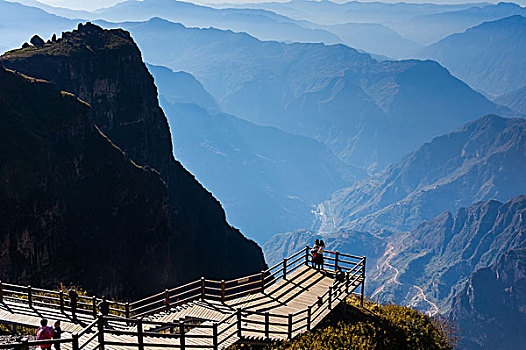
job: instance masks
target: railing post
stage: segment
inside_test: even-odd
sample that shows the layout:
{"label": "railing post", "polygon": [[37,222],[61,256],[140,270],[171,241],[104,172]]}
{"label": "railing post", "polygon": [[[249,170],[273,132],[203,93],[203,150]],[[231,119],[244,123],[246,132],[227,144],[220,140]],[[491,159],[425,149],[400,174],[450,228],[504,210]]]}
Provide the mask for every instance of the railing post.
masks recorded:
{"label": "railing post", "polygon": [[140,350],[144,350],[144,340],[143,323],[142,319],[138,319],[137,322],[137,331],[138,345],[138,349]]}
{"label": "railing post", "polygon": [[225,282],[223,279],[221,282],[221,300],[223,304],[225,301]]}
{"label": "railing post", "polygon": [[213,350],[218,350],[218,326],[217,322],[214,322],[212,326],[213,336]]}
{"label": "railing post", "polygon": [[3,303],[3,284],[1,280],[0,283],[0,303]]}
{"label": "railing post", "polygon": [[180,349],[183,350],[185,349],[185,327],[183,319],[182,321],[181,319],[179,324],[180,336]]}
{"label": "railing post", "polygon": [[22,344],[20,349],[23,350],[29,350],[29,347],[28,342],[29,342],[28,338],[25,338],[21,339],[21,341]]}
{"label": "railing post", "polygon": [[287,271],[287,258],[284,258],[283,261],[283,279],[286,279]]}
{"label": "railing post", "polygon": [[288,338],[289,340],[292,339],[292,314],[289,313],[288,316]]}
{"label": "railing post", "polygon": [[98,319],[97,325],[98,327],[98,336],[99,348],[100,350],[104,350],[105,349],[104,330],[104,316],[100,316]]}
{"label": "railing post", "polygon": [[329,287],[328,300],[328,309],[331,310],[332,310],[332,291],[333,287],[331,286]]}
{"label": "railing post", "polygon": [[59,292],[60,306],[60,311],[63,312],[64,312],[64,295],[63,291],[61,291]]}
{"label": "railing post", "polygon": [[29,284],[27,288],[28,299],[28,303],[30,308],[32,307],[32,288]]}
{"label": "railing post", "polygon": [[336,251],[335,254],[335,272],[337,272],[339,265],[338,267],[339,263],[339,251]]}
{"label": "railing post", "polygon": [[349,275],[350,275],[348,271],[346,274],[345,272],[345,287],[346,293],[348,296],[349,292],[349,281],[350,283]]}
{"label": "railing post", "polygon": [[[170,293],[168,289],[165,289],[165,299],[163,303],[164,303],[165,308],[166,312],[169,312],[170,308]],[[176,301],[176,305],[177,307],[177,303]]]}
{"label": "railing post", "polygon": [[97,318],[97,307],[96,305],[97,301],[96,296],[92,296],[92,309],[93,317],[96,318]]}
{"label": "railing post", "polygon": [[362,263],[362,277],[361,294],[361,307],[363,307],[364,303],[364,292],[365,276],[365,272],[366,258],[364,255]]}
{"label": "railing post", "polygon": [[265,283],[265,271],[261,271],[261,293],[265,292],[264,291]]}
{"label": "railing post", "polygon": [[72,334],[72,350],[79,350],[79,335],[77,334]]}
{"label": "railing post", "polygon": [[305,258],[305,262],[306,266],[308,266],[309,260],[310,247],[307,244],[306,249]]}
{"label": "railing post", "polygon": [[125,307],[125,316],[128,320],[129,319],[131,315],[130,312],[130,303],[128,302],[126,302]]}
{"label": "railing post", "polygon": [[265,337],[267,341],[270,339],[270,317],[269,312],[265,312]]}
{"label": "railing post", "polygon": [[204,300],[205,298],[205,278],[203,277],[201,277],[201,300]]}
{"label": "railing post", "polygon": [[310,331],[311,329],[311,306],[308,306],[307,311],[307,331]]}
{"label": "railing post", "polygon": [[241,320],[242,320],[241,309],[237,309],[237,335],[240,340],[242,337]]}

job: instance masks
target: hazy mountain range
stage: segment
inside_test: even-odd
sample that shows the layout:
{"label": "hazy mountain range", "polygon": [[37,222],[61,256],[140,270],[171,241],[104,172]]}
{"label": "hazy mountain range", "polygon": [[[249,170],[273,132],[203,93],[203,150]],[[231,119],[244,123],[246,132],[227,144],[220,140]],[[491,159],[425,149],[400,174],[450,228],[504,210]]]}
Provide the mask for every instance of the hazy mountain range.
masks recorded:
{"label": "hazy mountain range", "polygon": [[341,159],[355,166],[367,168],[381,168],[435,136],[448,131],[482,115],[503,110],[453,77],[437,63],[426,61],[378,62],[367,55],[342,45],[304,44],[289,44],[261,41],[247,35],[212,29],[188,28],[159,19],[154,19],[147,22],[115,24],[130,31],[141,48],[147,61],[192,73],[214,97],[224,111],[257,124],[276,127],[291,133],[312,137],[323,143]]}
{"label": "hazy mountain range", "polygon": [[[426,48],[420,53],[418,57],[436,60],[450,70],[452,74],[466,82],[475,89],[483,91],[491,95],[496,96],[504,94],[526,86],[526,17],[517,15],[494,21],[484,23],[460,33],[452,35]],[[526,16],[526,10],[522,13]]]}
{"label": "hazy mountain range", "polygon": [[508,3],[502,2],[497,4],[480,7],[471,7],[454,11],[448,11],[440,13],[424,15],[418,16],[405,21],[400,21],[391,23],[392,28],[399,32],[403,36],[424,45],[428,45],[440,40],[452,34],[462,32],[471,27],[476,26],[484,22],[496,20],[516,15],[526,15],[526,9],[514,3]]}
{"label": "hazy mountain range", "polygon": [[46,38],[51,38],[52,34],[75,28],[78,22],[76,21],[50,14],[38,8],[24,6],[17,3],[0,0],[0,47],[3,53],[6,50],[21,47],[24,42],[28,42],[31,37],[36,34]]}
{"label": "hazy mountain range", "polygon": [[495,116],[487,116],[468,124],[448,134],[435,138],[384,171],[369,179],[355,184],[350,188],[336,192],[330,200],[318,207],[316,228],[323,232],[333,232],[342,228],[351,228],[368,231],[375,231],[383,229],[396,232],[410,230],[422,220],[433,218],[444,210],[455,211],[460,207],[468,206],[475,202],[491,199],[504,201],[518,194],[526,193],[526,163],[525,152],[526,119],[508,119]]}
{"label": "hazy mountain range", "polygon": [[424,4],[398,2],[400,3],[365,2],[351,1],[342,3],[331,1],[294,0],[286,2],[266,2],[234,4],[214,4],[215,7],[227,8],[233,6],[245,8],[260,8],[265,9],[296,19],[300,19],[322,24],[365,23],[383,23],[409,19],[421,15],[427,15],[460,10],[472,7],[478,7],[487,6],[488,3],[441,4],[423,3]]}
{"label": "hazy mountain range", "polygon": [[[391,238],[389,244],[391,248],[378,262],[379,268],[371,277],[371,288],[376,291],[372,294],[382,299],[392,297],[398,302],[411,303],[415,306],[432,311],[448,312],[451,308],[452,299],[463,289],[465,283],[472,273],[478,269],[488,267],[498,262],[501,256],[510,250],[525,247],[524,232],[526,228],[522,222],[525,210],[526,197],[520,196],[505,203],[494,201],[478,202],[467,208],[461,208],[454,214],[446,211],[431,220],[425,221],[409,232]],[[426,295],[429,301],[421,297],[415,297],[419,292],[413,285],[419,286]],[[397,269],[396,281],[391,280]],[[435,303],[439,310],[435,309]]]}

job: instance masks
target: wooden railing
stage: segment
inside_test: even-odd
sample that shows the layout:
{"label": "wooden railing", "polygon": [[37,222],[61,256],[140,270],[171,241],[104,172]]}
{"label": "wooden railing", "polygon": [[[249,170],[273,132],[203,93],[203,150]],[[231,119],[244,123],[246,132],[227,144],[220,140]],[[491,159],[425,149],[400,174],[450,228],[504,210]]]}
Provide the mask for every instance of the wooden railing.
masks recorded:
{"label": "wooden railing", "polygon": [[[76,308],[72,307],[72,302],[67,292],[37,288],[30,286],[24,286],[0,282],[0,302],[9,301],[26,304],[31,308],[38,306],[57,309],[63,313],[68,312],[78,314],[89,315],[97,319],[98,305],[103,299],[93,296],[88,296],[77,293],[77,299]],[[130,308],[128,303],[124,303],[108,300],[110,313],[113,315],[124,316],[129,316]]]}
{"label": "wooden railing", "polygon": [[[179,287],[173,288],[129,304],[129,317],[138,318],[153,314],[196,300],[214,300],[224,302],[250,294],[262,292],[271,285],[282,279],[286,279],[287,275],[304,265],[312,262],[312,255],[308,246],[289,257],[284,259],[279,263],[260,273],[236,279],[219,281],[202,278]],[[323,270],[334,273],[340,268],[343,272],[349,271],[359,265],[364,257],[357,256],[326,250],[324,254],[325,263]]]}
{"label": "wooden railing", "polygon": [[[241,309],[234,310],[220,322],[207,322],[200,323],[190,320],[183,320],[173,323],[146,320],[144,317],[197,299],[207,299],[225,302],[251,293],[264,292],[266,288],[282,279],[292,282],[301,277],[299,273],[289,281],[289,275],[300,267],[312,263],[312,255],[308,246],[261,273],[227,281],[208,280],[203,278],[132,303],[122,303],[112,302],[113,316],[98,316],[95,321],[70,338],[50,341],[27,341],[0,345],[0,349],[25,349],[29,346],[58,343],[72,343],[72,350],[91,349],[104,350],[106,346],[125,346],[131,349],[143,350],[145,346],[180,349],[193,348],[206,348],[219,349],[233,339],[241,342],[246,334],[260,334],[262,339],[269,340],[286,338],[290,339],[303,332],[311,330],[313,325],[323,317],[323,312],[331,310],[355,289],[356,285],[361,284],[362,305],[364,288],[366,258],[326,250],[324,271],[335,274],[341,270],[344,274],[343,280],[336,279],[333,285],[314,303],[303,310],[286,315],[260,311]],[[67,298],[64,293],[5,284],[1,284],[0,299],[18,295],[30,305],[40,303],[49,306],[48,301],[62,310],[67,309]],[[78,312],[90,312],[95,316],[97,298],[91,298],[91,303],[84,302]],[[108,335],[130,336],[134,341],[118,342],[107,338]],[[193,339],[207,339],[208,345],[185,345]],[[169,344],[166,339],[179,339]],[[194,334],[190,330],[206,330]],[[164,339],[164,342],[156,343],[154,339]],[[235,308],[236,304],[229,303],[230,307]],[[112,328],[106,327],[111,322]],[[143,341],[148,336],[148,342]]]}

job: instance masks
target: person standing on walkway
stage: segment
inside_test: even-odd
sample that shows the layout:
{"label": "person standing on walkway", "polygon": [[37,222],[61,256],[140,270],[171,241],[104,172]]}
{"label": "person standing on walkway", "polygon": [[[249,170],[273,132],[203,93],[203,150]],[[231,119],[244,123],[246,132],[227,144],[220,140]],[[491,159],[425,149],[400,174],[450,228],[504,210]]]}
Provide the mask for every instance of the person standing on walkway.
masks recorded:
{"label": "person standing on walkway", "polygon": [[[50,340],[53,338],[54,334],[52,328],[47,325],[48,323],[47,319],[42,319],[40,323],[41,327],[38,328],[36,340]],[[52,345],[50,344],[45,344],[43,345],[38,345],[37,348],[44,349],[50,349]]]}
{"label": "person standing on walkway", "polygon": [[[53,331],[53,339],[61,339],[62,330],[61,329],[61,323],[58,319],[54,324]],[[55,345],[55,349],[58,350],[60,350],[60,343],[56,343]]]}
{"label": "person standing on walkway", "polygon": [[106,299],[105,296],[103,296],[101,301],[98,305],[98,307],[100,312],[103,316],[107,316],[109,315],[110,307],[109,303]]}
{"label": "person standing on walkway", "polygon": [[319,268],[323,270],[324,268],[324,259],[323,255],[325,248],[325,244],[323,240],[320,240],[320,245],[318,249],[317,256],[318,254],[318,264]]}
{"label": "person standing on walkway", "polygon": [[315,267],[316,267],[317,263],[317,253],[319,248],[320,242],[319,244],[319,239],[316,239],[315,242],[314,246],[311,251],[312,259],[312,266]]}
{"label": "person standing on walkway", "polygon": [[68,291],[68,295],[70,299],[70,304],[72,315],[72,317],[74,321],[77,319],[76,314],[77,306],[77,302],[78,296],[76,290],[72,288],[71,287]]}

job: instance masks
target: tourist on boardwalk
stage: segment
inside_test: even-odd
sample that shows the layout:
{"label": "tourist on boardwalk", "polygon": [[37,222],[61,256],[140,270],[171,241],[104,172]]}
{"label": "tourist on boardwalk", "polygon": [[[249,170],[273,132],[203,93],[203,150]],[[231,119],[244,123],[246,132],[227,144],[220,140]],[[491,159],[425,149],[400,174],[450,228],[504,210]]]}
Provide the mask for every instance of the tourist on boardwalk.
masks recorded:
{"label": "tourist on boardwalk", "polygon": [[317,264],[318,268],[323,269],[324,267],[324,260],[323,255],[325,248],[325,244],[323,240],[320,240],[320,245],[317,251]]}
{"label": "tourist on boardwalk", "polygon": [[345,274],[342,270],[341,267],[338,267],[336,272],[335,277],[336,281],[340,282],[341,283],[345,281]]}
{"label": "tourist on boardwalk", "polygon": [[[54,324],[53,331],[53,339],[61,339],[62,330],[61,329],[61,323],[58,319]],[[55,346],[55,348],[56,350],[60,350],[60,343],[56,343]]]}
{"label": "tourist on boardwalk", "polygon": [[109,314],[110,308],[109,303],[103,295],[101,302],[98,305],[98,307],[100,311],[103,316],[108,316]]}
{"label": "tourist on boardwalk", "polygon": [[312,259],[312,266],[315,267],[317,263],[317,252],[319,248],[319,239],[316,239],[315,242],[314,246],[311,251]]}
{"label": "tourist on boardwalk", "polygon": [[75,320],[77,319],[76,314],[77,306],[77,302],[78,296],[76,290],[72,288],[71,287],[68,291],[68,295],[70,299],[70,304],[72,315],[73,320]]}
{"label": "tourist on boardwalk", "polygon": [[[42,319],[40,323],[41,327],[38,328],[36,340],[50,340],[53,338],[54,334],[52,328],[47,325],[48,323],[47,319]],[[46,345],[41,345],[37,346],[37,348],[44,349],[50,349],[52,345],[50,344],[44,344]]]}

